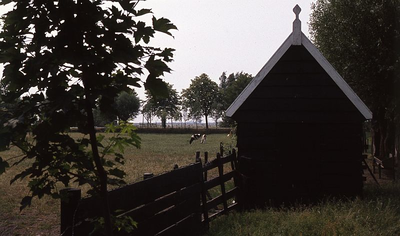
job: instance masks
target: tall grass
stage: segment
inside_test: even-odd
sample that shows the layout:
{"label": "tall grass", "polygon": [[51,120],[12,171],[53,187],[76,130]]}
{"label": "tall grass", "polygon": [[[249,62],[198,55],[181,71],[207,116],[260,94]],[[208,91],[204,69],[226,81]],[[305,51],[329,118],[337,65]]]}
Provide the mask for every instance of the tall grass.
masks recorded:
{"label": "tall grass", "polygon": [[224,235],[285,235],[386,235],[400,235],[400,184],[389,184],[379,188],[375,186],[371,185],[366,186],[364,197],[346,201],[340,200],[330,199],[313,206],[298,206],[294,208],[284,209],[273,209],[271,208],[261,209],[245,212],[236,212],[219,218],[212,222],[210,229],[207,235],[211,236]]}
{"label": "tall grass", "polygon": [[[198,140],[189,145],[190,134],[149,134],[141,133],[142,144],[140,150],[132,147],[126,149],[124,154],[126,159],[125,165],[121,168],[125,170],[127,174],[125,181],[129,184],[143,179],[143,174],[147,172],[153,173],[156,175],[172,170],[176,164],[179,166],[184,166],[195,162],[195,155],[196,151],[200,151],[203,156],[205,151],[209,152],[210,158],[214,158],[219,149],[220,142],[222,142],[227,146],[232,146],[232,140],[225,136],[227,134],[212,134],[208,135],[206,143],[202,144]],[[19,212],[20,200],[29,193],[27,186],[29,180],[17,181],[10,185],[10,180],[16,175],[28,167],[30,161],[8,169],[5,174],[0,175],[0,236],[7,235],[59,235],[59,207],[60,209],[59,201],[46,197],[39,200],[35,198],[31,206]],[[6,152],[2,152],[1,155],[4,159],[11,159],[22,154],[16,149],[12,149]],[[77,138],[81,135],[73,133],[73,137]]]}
{"label": "tall grass", "polygon": [[[234,212],[228,215],[220,217],[211,223],[210,231],[206,235],[304,235],[400,235],[400,184],[389,184],[379,188],[373,185],[366,185],[364,199],[359,198],[354,200],[344,201],[329,200],[311,207],[304,206],[288,209],[260,209],[247,212]],[[226,147],[233,146],[233,141],[222,134],[209,134],[205,145],[197,141],[189,145],[190,134],[140,134],[142,141],[142,149],[130,148],[125,149],[126,164],[123,168],[127,173],[126,182],[131,183],[142,179],[144,173],[149,172],[159,174],[172,170],[175,164],[182,166],[195,162],[195,152],[199,150],[202,154],[206,151],[208,152],[211,160],[219,150],[220,141],[224,143]],[[11,187],[8,182],[13,176],[27,167],[29,163],[9,169],[5,174],[0,175],[0,235],[59,235],[59,201],[47,198],[34,201],[31,207],[19,212],[19,203],[23,196],[29,193],[27,186],[28,180],[17,181]],[[6,153],[0,153],[6,159],[19,155],[19,152],[14,149]]]}

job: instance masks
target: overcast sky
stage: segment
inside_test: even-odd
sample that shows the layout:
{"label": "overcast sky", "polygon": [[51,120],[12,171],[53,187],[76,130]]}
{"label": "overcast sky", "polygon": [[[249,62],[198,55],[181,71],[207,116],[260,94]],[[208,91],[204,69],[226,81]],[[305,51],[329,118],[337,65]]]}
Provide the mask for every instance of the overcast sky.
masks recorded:
{"label": "overcast sky", "polygon": [[[170,47],[176,49],[173,62],[169,64],[173,72],[165,76],[165,81],[173,85],[178,92],[189,87],[191,80],[203,73],[208,74],[211,79],[218,83],[220,75],[225,71],[229,74],[243,71],[255,76],[292,31],[292,24],[295,17],[293,9],[297,3],[302,9],[300,16],[302,23],[302,32],[309,36],[308,24],[311,11],[311,3],[316,0],[285,0],[281,1],[269,0],[150,0],[139,2],[138,8],[151,8],[156,18],[166,17],[177,26],[178,30],[173,31],[174,38],[160,33],[156,35],[151,44],[162,47]],[[144,91],[140,88],[138,92],[141,98],[144,99]],[[142,119],[137,117],[137,121]]]}
{"label": "overcast sky", "polygon": [[[292,31],[292,24],[295,18],[293,8],[297,3],[301,8],[300,19],[302,23],[302,32],[309,36],[308,24],[311,11],[311,3],[316,0],[286,0],[282,1],[270,0],[248,0],[244,1],[234,0],[148,0],[139,4],[140,7],[151,8],[156,18],[166,17],[178,27],[178,31],[173,31],[174,38],[160,34],[156,35],[153,41],[156,46],[171,47],[175,49],[174,60],[170,65],[174,72],[165,76],[165,80],[173,85],[178,92],[189,87],[191,80],[203,73],[208,74],[211,79],[218,83],[220,75],[225,71],[229,74],[243,71],[255,76],[264,65],[280,46]],[[143,98],[143,91],[139,90],[139,95]],[[135,121],[141,121],[140,117]]]}
{"label": "overcast sky", "polygon": [[175,48],[174,61],[170,65],[174,72],[165,76],[166,81],[172,84],[179,91],[190,86],[190,80],[202,73],[208,74],[212,80],[217,81],[224,70],[229,74],[242,71],[255,76],[262,67],[285,40],[292,30],[292,25],[295,15],[292,10],[297,3],[302,8],[300,19],[302,23],[302,31],[308,36],[308,24],[312,0],[286,0],[282,1],[270,0],[248,0],[244,1],[234,0],[148,0],[139,4],[138,6],[152,8],[155,16],[168,18],[178,27],[178,31],[173,32],[174,38],[158,34],[153,42],[157,45]]}

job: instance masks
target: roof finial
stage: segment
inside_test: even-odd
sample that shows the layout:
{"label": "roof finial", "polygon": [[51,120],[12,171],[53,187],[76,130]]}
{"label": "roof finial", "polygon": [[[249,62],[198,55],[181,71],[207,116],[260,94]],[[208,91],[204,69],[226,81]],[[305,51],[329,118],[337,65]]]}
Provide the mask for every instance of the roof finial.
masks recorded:
{"label": "roof finial", "polygon": [[299,18],[299,15],[301,11],[301,9],[298,4],[293,9],[294,14],[295,12],[296,18],[293,23],[293,30],[292,37],[293,41],[292,44],[295,45],[301,45],[301,22]]}

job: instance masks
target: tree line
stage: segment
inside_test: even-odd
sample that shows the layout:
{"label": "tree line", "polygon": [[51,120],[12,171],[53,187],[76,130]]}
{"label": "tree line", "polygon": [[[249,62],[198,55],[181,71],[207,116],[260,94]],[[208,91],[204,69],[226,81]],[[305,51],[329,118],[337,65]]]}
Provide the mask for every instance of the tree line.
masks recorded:
{"label": "tree line", "polygon": [[366,0],[318,0],[312,6],[312,12],[310,20],[310,31],[312,39],[318,48],[367,105],[373,113],[373,118],[370,124],[373,136],[374,156],[384,159],[399,153],[400,149],[400,0],[384,0],[380,1]]}
{"label": "tree line", "polygon": [[[117,111],[117,115],[109,117],[105,116],[97,109],[95,109],[95,121],[97,126],[101,126],[119,120],[125,121],[135,118],[141,112],[148,125],[151,124],[154,118],[160,118],[163,129],[167,127],[167,121],[170,120],[173,127],[173,121],[184,121],[185,123],[189,120],[193,120],[197,123],[205,119],[206,129],[209,129],[209,118],[214,118],[216,126],[227,127],[234,125],[233,121],[229,118],[225,116],[225,111],[252,79],[252,75],[242,72],[232,73],[228,75],[224,71],[219,78],[219,84],[215,83],[205,72],[191,80],[190,86],[179,93],[174,89],[172,84],[167,84],[168,96],[155,96],[146,91],[146,99],[141,102],[136,92],[129,93],[123,92],[115,99],[114,107]],[[219,119],[222,122],[218,123]]]}

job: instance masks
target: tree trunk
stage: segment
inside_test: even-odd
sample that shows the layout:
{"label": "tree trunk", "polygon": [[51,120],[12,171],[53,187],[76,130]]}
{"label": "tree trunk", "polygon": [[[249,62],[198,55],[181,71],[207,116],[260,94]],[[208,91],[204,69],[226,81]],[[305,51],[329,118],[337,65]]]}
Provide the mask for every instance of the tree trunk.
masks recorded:
{"label": "tree trunk", "polygon": [[165,130],[166,126],[167,121],[166,116],[163,115],[161,118],[162,122],[162,128],[164,128]]}
{"label": "tree trunk", "polygon": [[87,79],[86,74],[84,71],[82,80],[84,85],[85,92],[85,96],[87,119],[87,126],[89,134],[92,151],[93,159],[95,163],[96,173],[100,183],[100,187],[95,189],[99,194],[102,201],[102,208],[105,226],[106,234],[108,236],[112,236],[113,232],[112,228],[111,215],[109,204],[107,186],[107,174],[102,164],[99,153],[97,144],[96,131],[94,125],[94,121],[91,100],[91,96],[90,91],[86,83]]}
{"label": "tree trunk", "polygon": [[[92,78],[92,74],[88,65],[84,63],[82,65],[82,81],[84,89],[85,97],[85,102],[87,117],[87,127],[90,139],[91,146],[92,150],[93,159],[95,163],[95,172],[99,180],[100,184],[99,188],[94,188],[99,194],[103,204],[102,205],[103,214],[106,233],[107,236],[113,236],[111,217],[109,206],[107,187],[107,174],[102,164],[98,150],[96,132],[94,124],[93,107],[91,97],[90,84]],[[83,57],[85,53],[84,46],[83,48],[84,40],[84,33],[80,26],[79,22],[85,22],[85,12],[83,12],[84,7],[83,6],[83,0],[78,0],[77,3],[78,6],[76,19],[78,23],[76,26],[76,32],[78,32],[79,38],[77,44],[77,48],[78,54]]]}
{"label": "tree trunk", "polygon": [[206,130],[208,130],[208,116],[206,113],[205,117],[206,125]]}
{"label": "tree trunk", "polygon": [[373,141],[375,150],[374,151],[374,155],[380,159],[385,159],[389,157],[389,154],[395,155],[395,144],[396,130],[396,126],[393,117],[387,118],[385,109],[379,109],[376,116],[374,117],[373,124],[374,122],[373,129]]}

